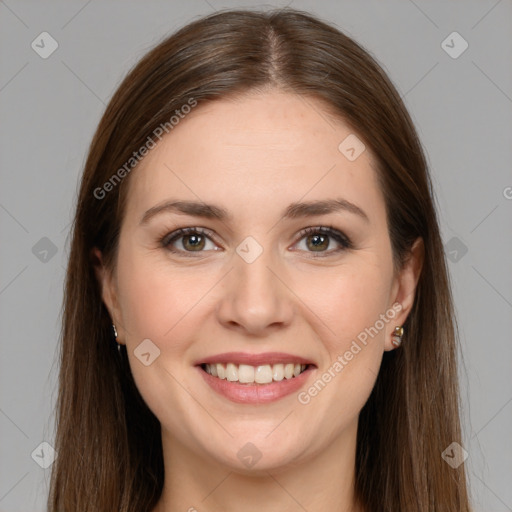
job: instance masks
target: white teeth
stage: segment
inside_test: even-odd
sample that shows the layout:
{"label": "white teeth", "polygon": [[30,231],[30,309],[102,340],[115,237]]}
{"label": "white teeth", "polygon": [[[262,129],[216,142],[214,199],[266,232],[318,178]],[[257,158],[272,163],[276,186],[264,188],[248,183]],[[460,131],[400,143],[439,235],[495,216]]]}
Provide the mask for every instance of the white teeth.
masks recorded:
{"label": "white teeth", "polygon": [[283,380],[284,376],[284,365],[282,364],[277,364],[273,365],[273,374],[272,376],[274,381],[279,381]]}
{"label": "white teeth", "polygon": [[280,381],[297,377],[306,369],[307,365],[295,364],[291,363],[285,364],[261,365],[256,367],[244,364],[238,365],[231,363],[225,364],[205,364],[205,371],[211,375],[220,379],[226,379],[231,382],[238,382],[246,384],[268,384],[274,381]]}
{"label": "white teeth", "polygon": [[[240,383],[250,383],[254,382],[255,378],[255,369],[253,366],[247,365],[239,365],[238,375],[238,379]],[[212,365],[215,366],[217,365]]]}
{"label": "white teeth", "polygon": [[270,365],[264,365],[262,366],[258,366],[255,371],[254,380],[254,382],[262,384],[266,384],[272,382],[272,369]]}
{"label": "white teeth", "polygon": [[232,363],[228,363],[226,366],[226,379],[229,381],[238,381],[238,370],[237,366]]}

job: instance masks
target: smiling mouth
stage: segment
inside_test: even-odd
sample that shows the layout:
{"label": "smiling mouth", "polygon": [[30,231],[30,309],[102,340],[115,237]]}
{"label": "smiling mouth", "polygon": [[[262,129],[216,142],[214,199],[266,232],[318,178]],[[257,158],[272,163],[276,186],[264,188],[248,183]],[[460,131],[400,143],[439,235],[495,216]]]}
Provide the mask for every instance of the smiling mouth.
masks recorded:
{"label": "smiling mouth", "polygon": [[239,384],[256,385],[263,385],[286,380],[290,380],[295,378],[308,369],[312,365],[295,363],[252,366],[244,364],[224,363],[219,363],[215,364],[201,364],[200,368],[213,377]]}

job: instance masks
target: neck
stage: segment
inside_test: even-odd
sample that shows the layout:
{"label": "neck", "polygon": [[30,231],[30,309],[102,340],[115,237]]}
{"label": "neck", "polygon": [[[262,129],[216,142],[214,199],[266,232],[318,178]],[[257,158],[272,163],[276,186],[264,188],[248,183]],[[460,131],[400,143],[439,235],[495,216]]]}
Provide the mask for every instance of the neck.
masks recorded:
{"label": "neck", "polygon": [[191,450],[162,429],[165,471],[165,480],[162,495],[153,512],[246,512],[256,510],[279,510],[283,512],[295,512],[300,509],[315,512],[334,510],[341,512],[363,512],[354,500],[355,466],[355,454],[357,427],[357,421],[350,426],[323,451],[310,456],[299,463],[291,461],[287,465],[277,468],[262,469],[258,472],[241,474],[234,469],[221,465],[205,455]]}

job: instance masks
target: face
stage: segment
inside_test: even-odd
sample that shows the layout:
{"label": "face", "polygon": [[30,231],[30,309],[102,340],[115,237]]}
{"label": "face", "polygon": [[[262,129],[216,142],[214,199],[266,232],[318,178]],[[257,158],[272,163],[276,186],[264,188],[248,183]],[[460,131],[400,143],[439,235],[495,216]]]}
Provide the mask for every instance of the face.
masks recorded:
{"label": "face", "polygon": [[[201,459],[241,471],[277,469],[297,465],[323,453],[356,427],[359,413],[374,386],[384,350],[392,350],[392,331],[404,322],[411,305],[416,278],[410,267],[395,273],[383,197],[374,168],[375,162],[368,146],[354,161],[337,147],[354,132],[342,122],[326,115],[318,101],[276,91],[199,105],[156,146],[132,173],[114,273],[102,271],[103,297],[118,330],[118,339],[126,344],[131,370],[141,395],[161,423],[164,438]],[[246,455],[262,457],[252,469]],[[164,206],[179,200],[181,207]],[[327,202],[322,209],[316,202]]]}

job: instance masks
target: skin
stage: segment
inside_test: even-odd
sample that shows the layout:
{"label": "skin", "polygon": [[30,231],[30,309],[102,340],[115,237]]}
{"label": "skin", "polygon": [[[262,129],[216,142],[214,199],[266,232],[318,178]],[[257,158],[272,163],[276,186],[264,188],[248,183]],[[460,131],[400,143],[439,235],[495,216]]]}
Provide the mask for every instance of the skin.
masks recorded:
{"label": "skin", "polygon": [[[97,273],[105,303],[118,330],[118,341],[126,344],[131,370],[141,395],[161,423],[165,466],[165,491],[153,512],[200,511],[323,510],[360,511],[353,496],[356,438],[359,413],[372,391],[384,351],[396,349],[391,343],[394,327],[403,324],[412,306],[423,257],[421,239],[414,244],[411,257],[399,272],[394,269],[383,198],[376,179],[375,161],[368,147],[355,161],[349,161],[337,147],[352,131],[345,123],[328,117],[317,100],[272,90],[197,106],[150,152],[131,175],[126,214],[122,224],[118,260],[112,273],[102,265],[99,251]],[[298,403],[297,392],[269,404],[236,404],[212,391],[193,365],[200,358],[230,351],[254,353],[281,351],[305,357],[317,364],[302,392],[349,349],[354,339],[397,302],[403,309],[306,405]],[[139,222],[146,210],[170,199],[202,201],[223,207],[234,217],[228,222],[169,212],[154,216],[146,225]],[[363,209],[369,220],[345,211],[283,221],[281,213],[292,202],[342,198]],[[187,236],[174,241],[175,254],[158,241],[180,227],[202,227],[214,233],[216,239],[206,239],[202,251],[194,251]],[[341,245],[331,236],[316,250],[311,235],[300,236],[301,229],[329,225],[347,235],[354,246],[334,252]],[[133,350],[147,337],[160,349],[160,356],[149,366],[142,365]],[[236,247],[248,236],[252,236],[264,250],[250,265],[236,253]],[[249,469],[236,455],[247,442],[253,443],[263,456]]]}

